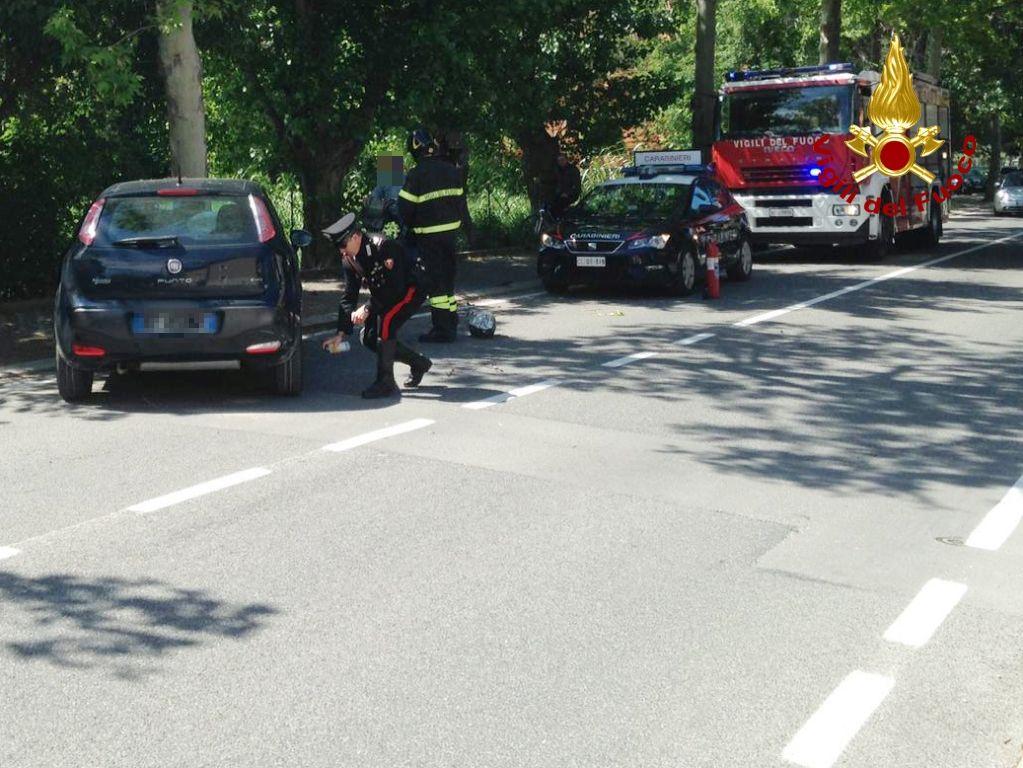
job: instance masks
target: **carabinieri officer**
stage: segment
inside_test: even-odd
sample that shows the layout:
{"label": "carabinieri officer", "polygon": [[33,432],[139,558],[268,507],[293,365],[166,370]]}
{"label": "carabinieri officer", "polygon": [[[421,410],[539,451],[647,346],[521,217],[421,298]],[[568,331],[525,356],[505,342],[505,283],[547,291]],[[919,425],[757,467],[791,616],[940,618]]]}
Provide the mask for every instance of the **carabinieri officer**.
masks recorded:
{"label": "carabinieri officer", "polygon": [[[356,324],[363,324],[361,339],[364,346],[377,354],[377,379],[361,393],[363,398],[372,399],[396,396],[401,394],[394,379],[393,366],[395,360],[410,366],[410,374],[404,385],[416,388],[432,365],[432,361],[397,339],[397,331],[422,305],[425,296],[420,288],[422,269],[405,248],[395,240],[371,238],[357,226],[355,213],[348,213],[322,232],[339,248],[345,281],[345,290],[339,307],[338,334],[324,342],[325,348],[333,342],[340,342],[352,334]],[[364,283],[369,289],[371,301],[357,309],[360,289]]]}

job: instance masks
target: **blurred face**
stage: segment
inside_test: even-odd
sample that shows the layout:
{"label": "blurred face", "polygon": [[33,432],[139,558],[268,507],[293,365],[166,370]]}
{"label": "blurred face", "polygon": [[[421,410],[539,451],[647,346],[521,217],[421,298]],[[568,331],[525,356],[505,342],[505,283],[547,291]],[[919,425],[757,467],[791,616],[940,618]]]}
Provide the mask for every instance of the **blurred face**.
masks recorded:
{"label": "blurred face", "polygon": [[562,154],[557,156],[557,162],[560,167],[565,167],[568,163],[567,157]]}
{"label": "blurred face", "polygon": [[357,230],[355,230],[340,247],[342,253],[350,258],[354,258],[357,254],[361,246],[362,240],[362,233]]}

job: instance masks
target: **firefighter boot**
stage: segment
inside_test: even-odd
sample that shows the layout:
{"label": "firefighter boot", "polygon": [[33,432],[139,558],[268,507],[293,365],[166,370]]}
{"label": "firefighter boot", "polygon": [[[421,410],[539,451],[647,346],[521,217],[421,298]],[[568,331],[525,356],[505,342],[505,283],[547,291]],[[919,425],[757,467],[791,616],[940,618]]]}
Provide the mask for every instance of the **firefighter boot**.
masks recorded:
{"label": "firefighter boot", "polygon": [[419,341],[423,343],[448,343],[456,341],[455,331],[451,327],[449,315],[454,314],[446,309],[430,308],[431,315],[432,327],[429,332],[419,336]]}
{"label": "firefighter boot", "polygon": [[397,339],[391,339],[386,341],[378,340],[377,361],[377,380],[361,393],[364,399],[376,399],[401,395],[394,378],[393,369],[396,353]]}
{"label": "firefighter boot", "polygon": [[404,387],[413,388],[419,386],[425,374],[429,371],[432,366],[431,360],[398,340],[396,355],[396,360],[409,366],[410,370],[409,376],[404,383]]}

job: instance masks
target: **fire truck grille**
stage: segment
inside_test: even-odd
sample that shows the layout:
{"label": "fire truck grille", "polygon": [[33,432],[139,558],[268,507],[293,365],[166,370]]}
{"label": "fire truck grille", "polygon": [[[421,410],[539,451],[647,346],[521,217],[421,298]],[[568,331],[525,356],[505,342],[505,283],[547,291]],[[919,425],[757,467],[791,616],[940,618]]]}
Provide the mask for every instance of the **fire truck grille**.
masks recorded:
{"label": "fire truck grille", "polygon": [[805,166],[795,165],[790,166],[776,166],[767,168],[759,167],[748,167],[741,169],[745,177],[750,183],[789,183],[809,180]]}

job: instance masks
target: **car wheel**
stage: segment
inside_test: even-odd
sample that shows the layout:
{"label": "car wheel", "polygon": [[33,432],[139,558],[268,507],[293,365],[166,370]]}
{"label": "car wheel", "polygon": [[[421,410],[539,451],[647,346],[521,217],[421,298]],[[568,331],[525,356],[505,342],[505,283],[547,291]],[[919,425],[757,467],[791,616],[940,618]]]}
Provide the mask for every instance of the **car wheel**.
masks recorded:
{"label": "car wheel", "polygon": [[547,292],[554,295],[564,295],[568,290],[568,284],[562,281],[550,278],[544,278],[542,281],[542,285]]}
{"label": "car wheel", "polygon": [[[879,214],[880,228],[879,237],[873,241],[868,241],[867,246],[864,250],[866,261],[880,261],[887,257],[894,247],[895,241],[895,220],[890,216]],[[891,202],[890,192],[885,191],[882,196],[882,206]]]}
{"label": "car wheel", "polygon": [[695,286],[697,265],[695,256],[691,248],[687,248],[679,254],[670,286],[671,293],[676,296],[685,296],[691,294]]}
{"label": "car wheel", "polygon": [[747,281],[751,278],[753,269],[753,259],[752,248],[747,240],[743,239],[740,244],[738,250],[738,254],[735,262],[725,269],[730,280],[738,282],[742,282]]}
{"label": "car wheel", "polygon": [[300,337],[296,343],[295,351],[287,361],[271,369],[272,389],[275,394],[285,396],[296,396],[301,393],[303,385],[303,375],[302,342]]}
{"label": "car wheel", "polygon": [[94,377],[93,372],[80,370],[67,363],[61,355],[57,352],[56,361],[58,389],[60,396],[68,403],[79,402],[85,399],[91,394]]}

